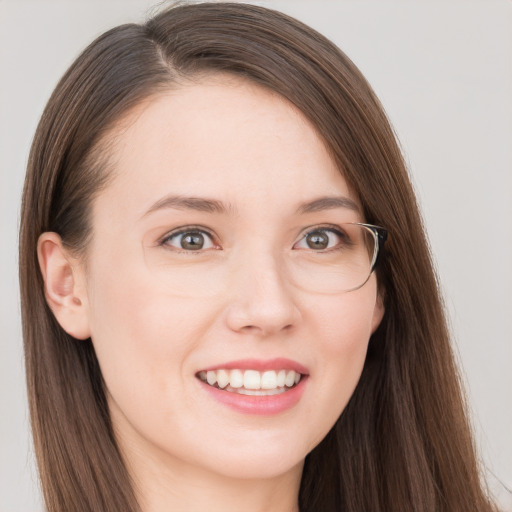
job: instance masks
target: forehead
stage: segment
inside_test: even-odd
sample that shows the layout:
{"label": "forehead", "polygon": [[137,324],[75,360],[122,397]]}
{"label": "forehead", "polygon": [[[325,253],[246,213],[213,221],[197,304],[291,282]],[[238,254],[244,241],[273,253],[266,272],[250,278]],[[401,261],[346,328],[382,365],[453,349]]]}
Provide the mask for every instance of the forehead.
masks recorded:
{"label": "forehead", "polygon": [[126,210],[131,215],[142,215],[158,197],[168,194],[215,197],[240,209],[251,206],[290,205],[309,200],[315,196],[341,194],[356,200],[317,133],[302,113],[282,97],[248,81],[234,77],[215,76],[171,90],[150,98],[131,111],[113,132],[115,143],[110,147],[115,178],[109,187],[98,197],[98,209],[102,206]]}

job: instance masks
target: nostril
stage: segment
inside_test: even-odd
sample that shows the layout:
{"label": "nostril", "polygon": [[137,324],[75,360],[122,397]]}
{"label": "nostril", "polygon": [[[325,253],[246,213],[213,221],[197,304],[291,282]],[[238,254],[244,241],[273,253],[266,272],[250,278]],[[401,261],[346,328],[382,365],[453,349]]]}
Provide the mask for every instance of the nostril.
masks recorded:
{"label": "nostril", "polygon": [[287,292],[274,283],[274,286],[263,286],[261,282],[258,287],[247,287],[234,293],[225,312],[226,323],[232,331],[267,335],[278,332],[290,332],[291,328],[300,320],[301,314],[292,294]]}

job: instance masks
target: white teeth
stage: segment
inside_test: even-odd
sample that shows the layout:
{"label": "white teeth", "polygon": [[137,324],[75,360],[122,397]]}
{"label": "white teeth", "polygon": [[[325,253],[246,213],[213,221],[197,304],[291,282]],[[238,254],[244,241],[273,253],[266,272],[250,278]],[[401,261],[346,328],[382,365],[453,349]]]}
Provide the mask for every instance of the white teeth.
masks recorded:
{"label": "white teeth", "polygon": [[230,379],[230,377],[227,371],[225,370],[218,370],[217,373],[217,382],[220,388],[222,389],[226,387],[229,383]]}
{"label": "white teeth", "polygon": [[233,388],[240,388],[242,387],[244,383],[244,379],[243,372],[240,370],[231,370],[230,375],[230,386]]}
{"label": "white teeth", "polygon": [[213,386],[217,381],[217,372],[213,371],[208,371],[207,374],[207,380],[208,384]]}
{"label": "white teeth", "polygon": [[261,376],[259,372],[254,370],[246,370],[244,373],[244,388],[246,389],[257,390],[261,388]]}
{"label": "white teeth", "polygon": [[207,382],[211,386],[215,386],[228,391],[249,395],[271,395],[283,392],[288,388],[292,387],[300,382],[302,375],[294,370],[288,370],[282,369],[278,371],[270,370],[262,372],[254,370],[246,370],[244,371],[237,369],[230,370],[220,369],[199,372],[198,376],[203,382]]}
{"label": "white teeth", "polygon": [[[276,372],[274,371],[266,371],[262,374],[261,379],[261,389],[269,390],[271,389],[275,389],[277,386],[277,379]],[[300,379],[300,373],[299,375],[298,373],[299,377]]]}
{"label": "white teeth", "polygon": [[295,381],[295,372],[292,370],[291,370],[286,373],[285,381],[285,385],[288,387],[290,387],[294,385]]}

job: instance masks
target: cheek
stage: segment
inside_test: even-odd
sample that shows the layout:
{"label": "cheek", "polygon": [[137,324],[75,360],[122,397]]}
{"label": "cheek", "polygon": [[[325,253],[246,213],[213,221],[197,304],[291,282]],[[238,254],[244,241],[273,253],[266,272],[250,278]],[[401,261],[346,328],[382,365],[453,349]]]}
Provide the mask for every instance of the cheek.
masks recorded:
{"label": "cheek", "polygon": [[375,307],[375,296],[370,286],[368,290],[359,290],[339,296],[325,298],[316,302],[315,308],[312,308],[314,318],[313,327],[321,334],[317,339],[322,346],[317,352],[323,356],[338,363],[350,362],[355,357],[357,361],[364,358],[372,329]]}
{"label": "cheek", "polygon": [[372,323],[375,304],[375,294],[370,289],[357,291],[335,298],[326,298],[317,302],[314,315],[316,320],[312,323],[316,332],[314,356],[316,360],[314,365],[318,374],[310,376],[316,380],[315,390],[319,397],[310,413],[312,418],[317,418],[319,434],[314,442],[318,442],[324,437],[340,416],[353,393],[361,375],[372,330]]}
{"label": "cheek", "polygon": [[[193,352],[202,332],[207,328],[208,319],[215,316],[210,310],[212,306],[172,296],[171,290],[165,288],[139,265],[138,271],[134,266],[124,265],[123,267],[98,269],[92,283],[90,298],[90,316],[92,339],[106,385],[115,401],[130,409],[140,397],[149,401],[161,399],[161,394],[168,394],[183,378],[189,355]],[[137,391],[133,389],[133,382],[137,382]],[[130,276],[129,280],[122,276]]]}

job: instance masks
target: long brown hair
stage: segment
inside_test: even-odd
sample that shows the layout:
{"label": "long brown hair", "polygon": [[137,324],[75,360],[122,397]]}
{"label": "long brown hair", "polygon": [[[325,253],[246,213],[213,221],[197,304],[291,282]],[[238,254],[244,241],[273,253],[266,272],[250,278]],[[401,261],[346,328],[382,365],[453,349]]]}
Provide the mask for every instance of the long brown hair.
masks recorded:
{"label": "long brown hair", "polygon": [[479,471],[438,288],[416,201],[396,139],[379,101],[358,69],[335,45],[309,27],[281,13],[260,7],[235,3],[173,5],[145,23],[121,25],[100,36],[76,60],[58,84],[43,113],[31,150],[24,189],[20,234],[20,280],[27,381],[34,442],[46,505],[50,512],[89,511],[135,512],[139,510],[130,478],[116,444],[109,416],[101,374],[90,340],[78,342],[61,328],[46,303],[36,249],[39,235],[47,230],[57,232],[67,247],[83,256],[91,235],[90,204],[111,177],[105,140],[122,116],[144,99],[176,85],[181,79],[211,72],[233,73],[280,94],[301,110],[320,134],[343,175],[361,199],[366,221],[387,227],[390,236],[378,269],[378,279],[387,313],[371,340],[361,379],[347,407],[328,435],[306,458],[299,496],[301,512],[346,510],[353,512],[402,511],[413,512],[494,510],[482,488]]}

